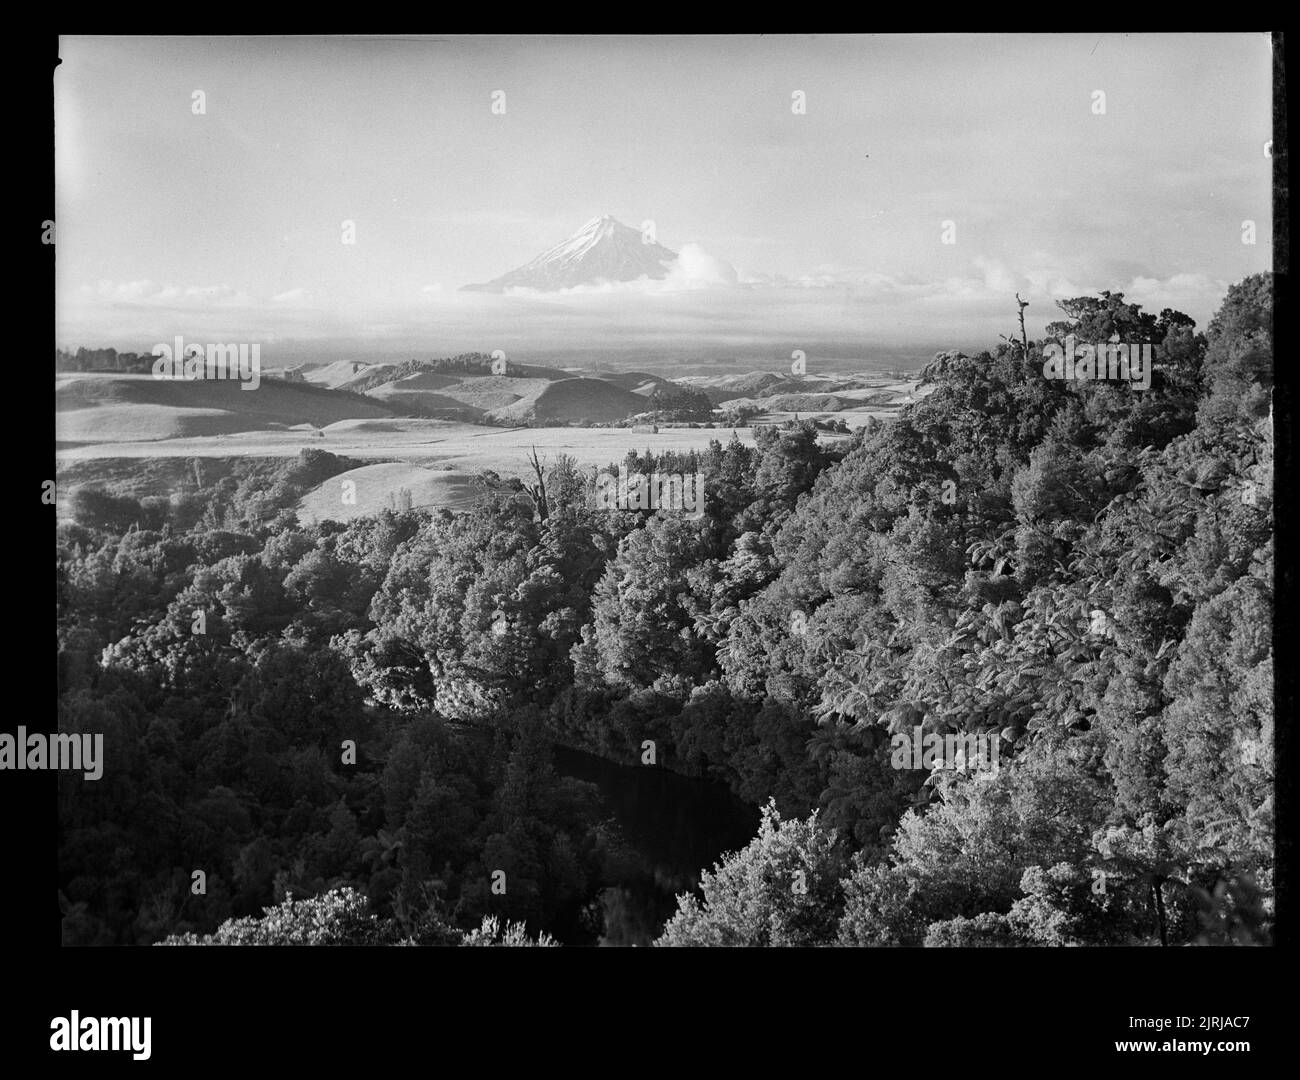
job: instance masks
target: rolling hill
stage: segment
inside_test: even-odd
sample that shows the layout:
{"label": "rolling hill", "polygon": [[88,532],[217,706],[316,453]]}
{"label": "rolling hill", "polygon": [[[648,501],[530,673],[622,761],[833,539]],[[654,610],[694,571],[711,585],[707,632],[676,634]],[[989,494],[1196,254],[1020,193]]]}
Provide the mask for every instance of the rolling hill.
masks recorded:
{"label": "rolling hill", "polygon": [[648,403],[644,397],[606,381],[590,378],[571,378],[544,384],[508,405],[494,409],[488,416],[497,422],[563,424],[584,420],[593,423],[608,423],[645,411]]}
{"label": "rolling hill", "polygon": [[211,380],[158,380],[148,375],[77,373],[56,378],[56,439],[62,443],[134,441],[231,434],[246,431],[326,426],[341,420],[391,417],[395,411],[383,402],[299,382],[289,383],[264,377],[256,390],[244,390],[237,381]]}
{"label": "rolling hill", "polygon": [[[446,507],[450,509],[468,506],[483,497],[483,490],[475,473],[423,467],[406,462],[391,462],[363,466],[332,477],[305,495],[296,508],[301,520],[309,522],[327,520],[344,521],[375,514],[386,508],[419,507]],[[355,502],[344,502],[344,491],[349,491]]]}
{"label": "rolling hill", "polygon": [[674,385],[671,380],[649,373],[636,371],[623,373],[603,372],[591,372],[588,377],[607,382],[647,398],[658,387],[669,387]]}

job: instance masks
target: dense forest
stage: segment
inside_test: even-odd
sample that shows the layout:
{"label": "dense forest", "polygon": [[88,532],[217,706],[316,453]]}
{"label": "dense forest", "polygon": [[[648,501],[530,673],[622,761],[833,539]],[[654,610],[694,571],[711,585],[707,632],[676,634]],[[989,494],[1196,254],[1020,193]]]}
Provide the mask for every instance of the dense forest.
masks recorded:
{"label": "dense forest", "polygon": [[[991,353],[941,353],[924,373],[929,395],[836,446],[820,444],[812,422],[755,429],[756,447],[714,441],[706,453],[628,456],[628,472],[705,474],[705,515],[595,508],[596,470],[553,461],[530,501],[514,497],[520,485],[488,475],[484,498],[464,512],[393,511],[343,524],[300,525],[290,509],[300,493],[355,464],[313,450],[290,462],[245,465],[167,500],[88,490],[58,527],[60,731],[104,733],[104,779],[59,778],[59,882],[65,944],[244,942],[547,944],[599,936],[599,891],[638,871],[618,828],[601,814],[592,785],[556,773],[556,743],[627,764],[717,779],[762,813],[756,837],[707,871],[662,930],[659,945],[1053,945],[1269,943],[1273,908],[1272,280],[1262,274],[1233,286],[1203,334],[1180,312],[1146,313],[1116,293],[1070,300],[1042,342],[1006,341]],[[1156,345],[1152,385],[1044,379],[1044,346],[1066,336]],[[890,737],[916,730],[996,739],[999,768],[895,768]]]}

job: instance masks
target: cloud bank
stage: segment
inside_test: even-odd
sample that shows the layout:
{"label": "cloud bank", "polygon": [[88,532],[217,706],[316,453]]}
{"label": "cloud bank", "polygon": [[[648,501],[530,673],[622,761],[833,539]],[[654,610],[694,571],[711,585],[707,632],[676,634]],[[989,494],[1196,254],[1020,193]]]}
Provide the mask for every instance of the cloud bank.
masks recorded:
{"label": "cloud bank", "polygon": [[297,287],[259,298],[228,285],[188,285],[139,280],[83,286],[59,298],[57,337],[61,346],[107,345],[136,350],[180,334],[191,339],[259,341],[284,348],[286,363],[325,345],[365,355],[435,355],[496,348],[553,355],[569,349],[588,353],[603,346],[697,353],[716,346],[743,347],[781,357],[811,341],[835,340],[871,353],[898,347],[992,347],[1016,325],[1015,293],[1031,302],[1025,317],[1031,336],[1059,316],[1055,300],[1111,289],[1155,312],[1169,306],[1190,314],[1202,329],[1223,298],[1229,283],[1199,274],[1180,273],[1164,279],[1138,275],[1123,281],[1075,280],[1049,267],[1016,268],[991,258],[971,258],[964,273],[934,281],[828,266],[792,279],[740,270],[696,244],[685,244],[665,279],[588,285],[552,293],[515,289],[504,294],[466,293],[427,285],[406,296],[367,303]]}

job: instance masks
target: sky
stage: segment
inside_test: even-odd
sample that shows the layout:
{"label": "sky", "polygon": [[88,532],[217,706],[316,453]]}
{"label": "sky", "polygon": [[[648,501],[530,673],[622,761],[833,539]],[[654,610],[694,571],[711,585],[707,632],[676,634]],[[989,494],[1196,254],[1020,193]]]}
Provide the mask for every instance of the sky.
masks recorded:
{"label": "sky", "polygon": [[[1109,289],[1156,311],[1173,306],[1205,325],[1231,283],[1271,267],[1271,45],[1267,35],[1091,35],[1047,35],[490,38],[62,38],[55,77],[57,266],[56,337],[60,345],[142,350],[171,340],[262,342],[263,366],[313,359],[431,356],[500,348],[516,359],[645,351],[704,357],[723,352],[778,359],[804,349],[810,374],[819,362],[992,346],[1016,328],[1016,291],[1026,300],[1030,336],[1058,316],[1054,300]],[[684,257],[668,280],[503,295],[458,292],[460,286],[501,276],[604,213],[636,228],[652,221],[656,240]]]}

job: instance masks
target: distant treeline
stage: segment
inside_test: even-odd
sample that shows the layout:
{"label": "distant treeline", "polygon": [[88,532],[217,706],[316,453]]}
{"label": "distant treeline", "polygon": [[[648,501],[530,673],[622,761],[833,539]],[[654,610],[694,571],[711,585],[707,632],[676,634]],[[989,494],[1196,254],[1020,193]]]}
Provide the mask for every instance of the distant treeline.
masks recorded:
{"label": "distant treeline", "polygon": [[665,384],[656,386],[649,396],[650,410],[655,422],[687,422],[712,420],[714,406],[706,393],[694,388]]}
{"label": "distant treeline", "polygon": [[[375,371],[356,380],[348,389],[354,392],[361,393],[413,374],[430,371],[438,373],[487,376],[492,374],[492,356],[478,352],[463,354],[448,358],[421,360],[413,359],[398,365],[382,365]],[[74,352],[56,348],[56,371],[108,371],[126,373],[151,373],[156,357],[151,353],[119,352],[112,348],[91,349],[80,347]]]}
{"label": "distant treeline", "polygon": [[468,353],[449,358],[435,359],[412,359],[397,365],[384,365],[351,381],[348,388],[360,394],[416,374],[425,373],[473,375],[487,376],[492,374],[492,357],[482,353]]}
{"label": "distant treeline", "polygon": [[85,372],[92,371],[108,371],[126,373],[150,373],[156,358],[153,354],[139,354],[132,352],[118,353],[114,348],[92,349],[81,347],[74,352],[56,348],[56,371],[64,372],[69,371]]}

